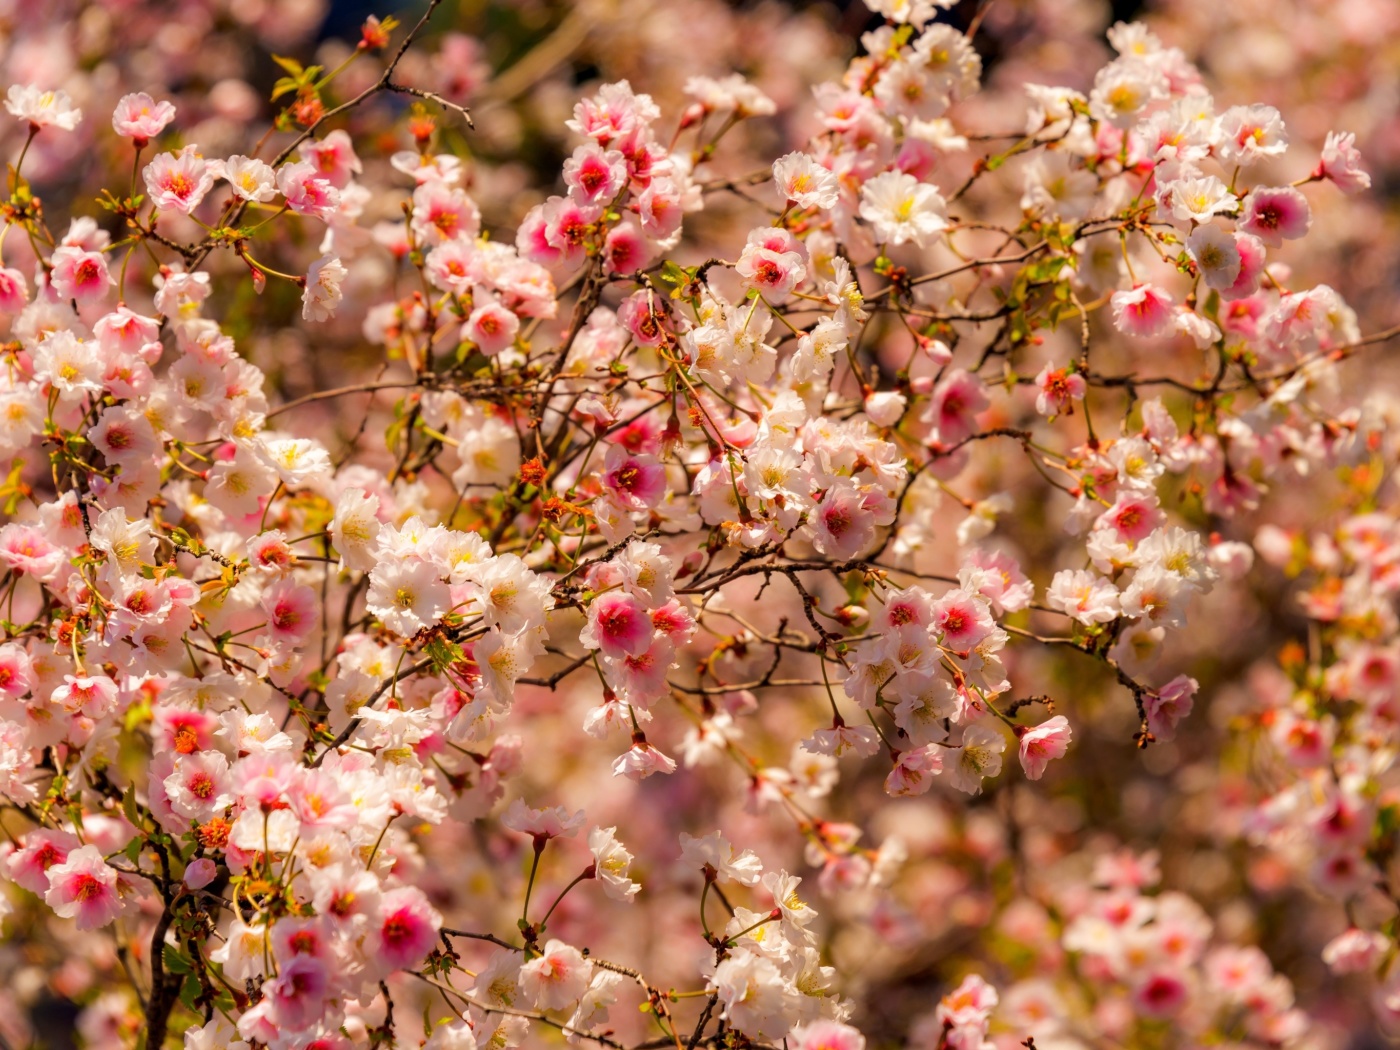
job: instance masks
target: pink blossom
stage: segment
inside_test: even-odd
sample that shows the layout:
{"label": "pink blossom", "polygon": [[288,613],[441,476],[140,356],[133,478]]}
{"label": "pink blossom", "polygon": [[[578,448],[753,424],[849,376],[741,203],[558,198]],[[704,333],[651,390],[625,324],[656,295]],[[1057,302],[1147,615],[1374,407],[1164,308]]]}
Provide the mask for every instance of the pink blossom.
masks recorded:
{"label": "pink blossom", "polygon": [[162,132],[175,117],[177,108],[168,101],[157,102],[146,92],[124,95],[118,102],[113,112],[112,125],[117,134],[132,139],[135,146],[142,147]]}
{"label": "pink blossom", "polygon": [[279,168],[276,178],[278,188],[286,200],[287,206],[296,213],[324,220],[329,219],[340,206],[340,193],[331,182],[313,164],[304,161]]}
{"label": "pink blossom", "polygon": [[1332,939],[1322,950],[1322,959],[1335,974],[1358,973],[1373,969],[1384,956],[1391,942],[1383,933],[1366,931],[1352,927]]}
{"label": "pink blossom", "polygon": [[1195,679],[1183,675],[1178,676],[1156,691],[1150,691],[1142,699],[1147,718],[1149,732],[1160,741],[1168,741],[1174,738],[1178,723],[1191,713],[1195,694],[1199,687]]}
{"label": "pink blossom", "polygon": [[664,306],[651,291],[643,290],[635,293],[624,300],[617,313],[619,322],[628,330],[640,346],[655,346],[665,341],[672,331],[672,325]]}
{"label": "pink blossom", "polygon": [[859,1030],[841,1022],[829,1020],[818,1020],[811,1023],[794,1029],[787,1041],[792,1050],[865,1050],[866,1040]]}
{"label": "pink blossom", "polygon": [[106,296],[108,289],[118,282],[109,272],[105,257],[99,252],[86,251],[75,247],[60,247],[54,251],[50,261],[51,266],[50,279],[55,290],[62,298],[75,300],[83,306],[99,301]]}
{"label": "pink blossom", "polygon": [[1036,412],[1052,418],[1057,413],[1073,411],[1072,402],[1083,399],[1087,387],[1081,374],[1068,368],[1055,369],[1048,362],[1036,377],[1036,385],[1039,391],[1036,402]]}
{"label": "pink blossom", "polygon": [[623,154],[615,150],[605,150],[593,145],[580,145],[564,164],[563,171],[564,182],[570,187],[570,195],[587,204],[603,204],[612,201],[627,180],[627,167]]}
{"label": "pink blossom", "polygon": [[1121,541],[1136,544],[1160,527],[1166,519],[1155,498],[1123,493],[1114,504],[1099,517],[1095,524],[1096,528],[1111,529]]}
{"label": "pink blossom", "polygon": [[1140,1014],[1155,1020],[1163,1020],[1176,1016],[1185,1007],[1191,991],[1182,975],[1171,970],[1159,970],[1150,973],[1136,983],[1132,991],[1132,1002]]}
{"label": "pink blossom", "polygon": [[994,988],[978,975],[969,973],[958,987],[943,997],[938,1004],[935,1015],[940,1023],[954,1026],[985,1025],[998,1002],[999,996]]}
{"label": "pink blossom", "polygon": [[1043,775],[1049,761],[1062,757],[1067,751],[1072,735],[1068,720],[1063,716],[1057,715],[1036,726],[1018,732],[1020,743],[1020,761],[1028,779],[1039,780]]}
{"label": "pink blossom", "polygon": [[35,686],[36,681],[30,656],[21,646],[11,643],[0,645],[0,695],[12,698],[21,697]]}
{"label": "pink blossom", "polygon": [[676,762],[649,744],[641,734],[634,733],[634,740],[631,748],[615,760],[613,767],[614,776],[623,775],[635,780],[645,779],[655,773],[671,774],[676,770]]}
{"label": "pink blossom", "polygon": [[296,645],[305,639],[316,627],[319,614],[319,604],[314,590],[308,586],[299,584],[288,578],[280,578],[269,587],[262,598],[262,606],[268,617],[267,628],[271,637],[276,641]]}
{"label": "pink blossom", "polygon": [[382,897],[379,914],[374,925],[374,947],[376,960],[383,968],[390,970],[417,968],[436,941],[443,920],[418,887],[408,886],[388,891]]}
{"label": "pink blossom", "polygon": [[787,251],[781,252],[751,244],[745,248],[735,267],[736,272],[745,279],[746,286],[757,290],[772,301],[780,301],[806,277],[806,269],[798,253]]}
{"label": "pink blossom", "polygon": [[200,857],[191,861],[186,869],[182,880],[187,887],[193,890],[198,890],[204,888],[214,881],[218,874],[218,866],[213,860],[207,857]]}
{"label": "pink blossom", "polygon": [[12,314],[22,309],[28,300],[29,296],[26,280],[21,272],[12,268],[0,268],[0,311]]}
{"label": "pink blossom", "polygon": [[71,851],[62,863],[55,864],[48,869],[48,887],[44,900],[60,918],[76,918],[76,927],[80,930],[96,929],[113,922],[124,909],[117,890],[118,872],[106,863],[96,846],[88,845]]}
{"label": "pink blossom", "polygon": [[1312,177],[1329,180],[1345,193],[1356,193],[1371,187],[1371,177],[1361,166],[1361,156],[1355,145],[1354,133],[1328,132],[1319,163]]}
{"label": "pink blossom", "polygon": [[582,997],[588,986],[594,966],[575,948],[561,941],[552,939],[545,944],[540,955],[521,966],[518,979],[520,989],[535,1008],[543,1010],[561,1009],[570,1005]]}
{"label": "pink blossom", "polygon": [[589,605],[588,623],[579,639],[586,648],[598,648],[608,656],[640,655],[650,647],[653,634],[652,624],[646,608],[637,598],[625,592],[616,591],[600,595]]}
{"label": "pink blossom", "polygon": [[531,808],[517,798],[506,809],[500,822],[508,829],[542,839],[561,837],[573,837],[586,820],[586,813],[580,809],[571,815],[561,807],[553,807],[537,810]]}
{"label": "pink blossom", "polygon": [[349,135],[342,129],[331,132],[321,139],[304,143],[298,148],[302,160],[308,162],[336,189],[344,189],[355,175],[362,171],[361,161],[356,154]]}
{"label": "pink blossom", "polygon": [[990,403],[981,380],[965,370],[953,369],[935,386],[924,420],[931,425],[930,439],[939,445],[948,446],[963,440],[975,433],[977,415],[989,407]]}
{"label": "pink blossom", "polygon": [[1245,197],[1239,230],[1254,235],[1269,247],[1281,247],[1284,240],[1300,238],[1307,233],[1311,225],[1311,213],[1306,199],[1300,191],[1293,187],[1256,187]]}
{"label": "pink blossom", "polygon": [[269,1019],[279,1026],[288,1029],[304,1029],[311,1025],[323,1012],[330,984],[330,974],[325,962],[310,956],[297,955],[281,964],[278,976],[262,986]]}
{"label": "pink blossom", "polygon": [[3,861],[6,874],[13,881],[30,892],[41,895],[46,894],[49,888],[48,871],[55,866],[64,864],[71,853],[82,845],[76,836],[67,831],[39,828],[26,833],[16,847]]}
{"label": "pink blossom", "polygon": [[195,145],[187,145],[177,154],[169,152],[158,155],[144,170],[143,174],[148,196],[157,208],[189,214],[196,208],[212,188],[216,177],[215,169],[198,153]]}
{"label": "pink blossom", "polygon": [[656,506],[666,494],[666,469],[654,456],[646,455],[632,456],[621,446],[611,446],[607,452],[602,480],[603,486],[619,503],[633,510],[645,510]]}
{"label": "pink blossom", "polygon": [[943,763],[942,748],[934,743],[902,751],[885,781],[885,791],[892,796],[911,796],[925,794],[932,785],[932,776],[942,770]]}
{"label": "pink blossom", "polygon": [[477,305],[463,326],[463,336],[475,343],[485,356],[494,357],[514,344],[520,325],[519,317],[498,302],[488,297],[484,302]]}
{"label": "pink blossom", "polygon": [[867,508],[865,496],[848,479],[838,478],[826,491],[811,514],[816,545],[824,554],[837,559],[851,558],[868,548],[874,541],[876,533],[876,516]]}
{"label": "pink blossom", "polygon": [[1121,290],[1114,293],[1111,300],[1115,324],[1118,329],[1126,334],[1147,338],[1161,336],[1171,330],[1174,318],[1172,297],[1165,291],[1149,284],[1138,284],[1130,291]]}

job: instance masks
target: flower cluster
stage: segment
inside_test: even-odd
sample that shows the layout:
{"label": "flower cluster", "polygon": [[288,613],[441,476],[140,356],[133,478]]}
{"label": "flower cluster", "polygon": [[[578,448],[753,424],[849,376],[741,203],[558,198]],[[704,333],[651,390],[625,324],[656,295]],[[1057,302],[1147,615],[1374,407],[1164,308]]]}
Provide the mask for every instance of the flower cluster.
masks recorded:
{"label": "flower cluster", "polygon": [[[532,1046],[548,1029],[579,1045],[857,1050],[899,1041],[919,1050],[1126,1044],[1321,1046],[1327,1024],[1251,936],[1245,900],[1205,903],[1233,875],[1225,849],[1252,850],[1254,888],[1312,885],[1344,907],[1312,955],[1337,973],[1373,973],[1376,1017],[1400,1029],[1393,872],[1400,808],[1393,771],[1400,690],[1400,536],[1391,476],[1393,403],[1345,385],[1344,361],[1389,339],[1296,261],[1330,197],[1371,185],[1353,136],[1334,129],[1309,144],[1270,105],[1217,105],[1191,58],[1138,22],[1107,30],[1114,56],[1081,88],[1017,81],[1018,116],[981,109],[983,7],[959,30],[943,2],[873,0],[862,52],[798,101],[788,89],[715,69],[648,94],[641,69],[587,88],[555,115],[565,160],[516,202],[492,189],[501,172],[472,152],[474,91],[486,142],[523,73],[508,70],[492,95],[478,43],[451,33],[431,61],[418,52],[437,0],[413,27],[370,18],[353,50],[314,66],[281,56],[268,134],[246,142],[191,121],[199,102],[162,91],[122,94],[98,132],[96,96],[26,80],[5,101],[21,140],[8,177],[0,267],[0,452],[13,463],[0,489],[0,878],[0,911],[43,926],[54,991],[82,1000],[86,1045],[290,1050],[415,1045],[441,1050]],[[1115,788],[1106,763],[1140,762],[1210,809],[1166,830],[1213,841],[1215,866],[1132,852],[1133,827],[1093,831],[1108,795],[1147,813],[1157,787]],[[100,210],[51,227],[50,161],[93,135],[131,171],[103,188]],[[1251,593],[1303,575],[1307,640],[1270,657],[1226,637]],[[1303,487],[1343,506],[1336,521],[1259,522],[1269,500]],[[977,947],[929,978],[930,946],[961,924]],[[1210,662],[1216,648],[1255,667],[1233,695]],[[920,1005],[884,1008],[908,979]],[[1258,776],[1212,769],[1222,752]],[[799,108],[803,131],[770,129]]]}

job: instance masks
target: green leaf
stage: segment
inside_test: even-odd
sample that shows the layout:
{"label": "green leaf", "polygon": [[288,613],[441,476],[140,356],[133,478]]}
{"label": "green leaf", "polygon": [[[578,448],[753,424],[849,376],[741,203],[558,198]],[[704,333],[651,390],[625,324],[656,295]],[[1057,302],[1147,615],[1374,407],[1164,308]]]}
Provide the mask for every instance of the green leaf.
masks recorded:
{"label": "green leaf", "polygon": [[174,946],[167,944],[163,946],[163,960],[166,971],[175,974],[189,974],[192,969],[192,964]]}
{"label": "green leaf", "polygon": [[273,54],[271,57],[275,63],[294,77],[301,77],[305,71],[300,62],[293,58]]}
{"label": "green leaf", "polygon": [[666,260],[663,264],[660,274],[660,279],[664,282],[680,288],[690,283],[693,279],[693,273],[681,267],[672,260]]}
{"label": "green leaf", "polygon": [[270,100],[273,101],[284,95],[298,91],[301,86],[298,81],[292,78],[280,78],[274,85]]}
{"label": "green leaf", "polygon": [[186,978],[182,986],[180,997],[181,1003],[192,1012],[197,1012],[198,1008],[196,1004],[203,990],[200,981],[191,973]]}
{"label": "green leaf", "polygon": [[459,645],[450,639],[442,636],[435,636],[426,644],[425,651],[433,662],[435,673],[443,675],[452,665],[465,659],[465,655]]}

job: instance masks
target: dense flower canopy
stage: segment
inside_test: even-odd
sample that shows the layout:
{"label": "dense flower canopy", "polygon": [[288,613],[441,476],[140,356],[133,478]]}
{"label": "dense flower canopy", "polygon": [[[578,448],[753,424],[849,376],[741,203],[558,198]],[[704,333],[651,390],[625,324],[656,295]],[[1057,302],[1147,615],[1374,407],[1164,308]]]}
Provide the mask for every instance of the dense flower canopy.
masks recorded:
{"label": "dense flower canopy", "polygon": [[[836,15],[716,3],[507,5],[469,35],[444,0],[311,44],[319,5],[188,2],[158,26],[143,5],[61,5],[9,42],[0,298],[2,332],[0,619],[0,1046],[263,1048],[593,1046],[813,1050],[1253,1046],[1340,1047],[1357,1031],[1400,1032],[1400,963],[1396,959],[1400,619],[1392,305],[1359,259],[1394,257],[1378,201],[1397,154],[1372,106],[1319,114],[1296,85],[1231,72],[1208,28],[1238,32],[1243,65],[1265,46],[1215,6],[1185,2],[1112,26],[1081,4],[867,0]],[[1308,38],[1309,10],[1275,13],[1304,81],[1366,83],[1400,11],[1351,4],[1352,30]]]}

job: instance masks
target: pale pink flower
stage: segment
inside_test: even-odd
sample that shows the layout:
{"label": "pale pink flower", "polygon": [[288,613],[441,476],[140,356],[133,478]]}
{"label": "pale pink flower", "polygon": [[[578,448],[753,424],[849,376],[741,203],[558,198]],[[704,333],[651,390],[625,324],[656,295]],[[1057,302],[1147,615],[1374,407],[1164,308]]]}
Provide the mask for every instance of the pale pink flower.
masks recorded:
{"label": "pale pink flower", "polygon": [[714,877],[728,879],[746,886],[753,886],[758,883],[762,874],[762,861],[750,850],[743,850],[736,854],[732,846],[719,830],[698,838],[682,832],[679,839],[682,848],[680,863],[689,870],[702,871],[708,868]]}
{"label": "pale pink flower", "polygon": [[383,894],[377,919],[374,925],[373,949],[375,958],[382,968],[391,970],[416,968],[435,944],[443,920],[419,888],[408,886],[390,890]]}
{"label": "pale pink flower", "polygon": [[964,590],[956,589],[948,592],[934,603],[931,612],[933,629],[939,636],[941,644],[960,653],[969,652],[984,640],[995,626],[985,603]]}
{"label": "pale pink flower", "polygon": [[1311,225],[1311,212],[1305,196],[1293,186],[1278,187],[1255,187],[1244,200],[1243,211],[1238,226],[1240,231],[1254,235],[1269,247],[1281,247],[1283,241],[1304,237]]}
{"label": "pale pink flower", "polygon": [[627,183],[627,168],[624,156],[616,150],[606,150],[596,145],[587,144],[577,147],[571,157],[564,162],[563,173],[564,181],[570,188],[570,195],[584,204],[605,204],[610,202]]}
{"label": "pale pink flower", "polygon": [[1147,719],[1149,732],[1159,741],[1168,741],[1174,738],[1178,723],[1191,713],[1194,702],[1194,696],[1199,687],[1195,679],[1181,674],[1159,689],[1148,693],[1143,698],[1143,705]]}
{"label": "pale pink flower", "polygon": [[268,1018],[279,1027],[295,1030],[307,1028],[325,1012],[325,1001],[330,985],[330,973],[325,961],[306,955],[297,955],[281,963],[277,977],[264,984],[262,990]]}
{"label": "pale pink flower", "polygon": [[884,784],[886,793],[892,796],[911,796],[925,794],[932,785],[933,776],[943,769],[943,747],[931,743],[923,746],[901,751]]}
{"label": "pale pink flower", "polygon": [[467,292],[482,279],[478,252],[473,243],[465,240],[451,240],[438,245],[427,254],[425,261],[425,273],[430,283],[436,288],[461,295]]}
{"label": "pale pink flower", "polygon": [[978,377],[962,369],[952,369],[934,388],[923,420],[931,425],[930,442],[935,445],[948,446],[965,439],[976,431],[976,416],[990,406],[985,387]]}
{"label": "pale pink flower", "polygon": [[301,643],[316,627],[319,615],[319,601],[315,592],[311,587],[299,584],[288,578],[281,578],[269,586],[262,599],[262,607],[267,616],[267,630],[274,640],[295,646]]}
{"label": "pale pink flower", "polygon": [[501,824],[508,829],[540,839],[560,837],[573,837],[584,823],[586,816],[582,809],[570,815],[561,806],[537,810],[533,809],[517,798],[506,809],[501,818]]}
{"label": "pale pink flower", "polygon": [[50,281],[55,291],[64,299],[71,299],[82,305],[87,305],[101,300],[117,282],[110,274],[105,257],[100,252],[86,251],[80,248],[64,246],[54,250],[50,260]]}
{"label": "pale pink flower", "polygon": [[218,874],[218,865],[211,859],[207,857],[200,857],[191,861],[185,870],[182,880],[186,887],[193,890],[201,889],[213,882]]}
{"label": "pale pink flower", "polygon": [[1183,1010],[1190,995],[1190,987],[1182,974],[1172,970],[1158,970],[1149,973],[1135,984],[1132,990],[1131,1001],[1140,1015],[1156,1020],[1165,1020],[1175,1016]]}
{"label": "pale pink flower", "polygon": [[672,331],[672,324],[661,302],[649,290],[641,290],[626,298],[617,310],[617,318],[639,345],[650,347],[655,346],[665,341]]}
{"label": "pale pink flower", "polygon": [[279,168],[276,178],[278,188],[286,200],[287,206],[294,212],[327,221],[340,207],[340,192],[311,164],[303,161]]}
{"label": "pale pink flower", "polygon": [[480,351],[488,357],[494,357],[513,345],[520,327],[520,321],[516,314],[494,299],[483,295],[482,299],[465,322],[462,329],[463,336],[475,343]]}
{"label": "pale pink flower", "polygon": [[604,654],[614,657],[642,655],[650,647],[653,635],[653,626],[645,605],[631,594],[621,591],[614,591],[597,596],[589,606],[587,623],[580,635],[580,643],[587,649],[600,649]]}
{"label": "pale pink flower", "polygon": [[886,171],[867,181],[861,189],[860,217],[872,225],[877,242],[898,245],[911,241],[921,247],[928,247],[948,225],[945,200],[934,186],[920,182],[911,175],[901,172]]}
{"label": "pale pink flower", "polygon": [[754,289],[774,301],[780,301],[806,278],[806,269],[800,255],[791,251],[777,251],[751,243],[746,246],[735,267],[736,272],[745,279],[745,286]]}
{"label": "pale pink flower", "polygon": [[142,92],[126,95],[119,100],[113,112],[112,125],[117,134],[131,139],[139,149],[162,132],[175,117],[177,108],[168,101],[156,102],[148,93]]}
{"label": "pale pink flower", "polygon": [[1083,376],[1067,367],[1056,369],[1048,362],[1036,377],[1035,381],[1038,392],[1035,411],[1050,418],[1061,412],[1072,411],[1072,402],[1084,399],[1086,385]]}
{"label": "pale pink flower", "polygon": [[583,996],[592,977],[593,965],[575,948],[559,940],[550,939],[540,955],[521,966],[518,977],[519,988],[533,1006],[541,1010],[561,1009],[571,1005]]}
{"label": "pale pink flower", "polygon": [[667,491],[665,466],[655,457],[650,455],[631,456],[623,446],[613,445],[608,450],[604,463],[603,486],[621,505],[635,511],[645,510],[658,506]]}
{"label": "pale pink flower", "polygon": [[1117,589],[1111,582],[1088,570],[1063,570],[1055,574],[1046,593],[1046,604],[1086,624],[1111,622],[1119,615],[1120,601]]}
{"label": "pale pink flower", "polygon": [[222,753],[215,751],[203,751],[176,758],[174,771],[163,780],[165,795],[172,811],[186,821],[202,823],[221,813],[235,801],[233,793],[228,761]]}
{"label": "pale pink flower", "polygon": [[624,775],[633,780],[644,779],[656,773],[671,774],[677,769],[675,761],[649,744],[642,734],[634,732],[632,745],[629,750],[615,760],[612,767],[614,776]]}
{"label": "pale pink flower", "polygon": [[1036,726],[1025,730],[1017,730],[1020,742],[1020,760],[1027,779],[1040,780],[1050,760],[1062,757],[1068,749],[1072,733],[1068,720],[1063,716],[1057,715]]}
{"label": "pale pink flower", "polygon": [[216,174],[211,164],[199,155],[194,145],[187,145],[177,154],[170,152],[159,154],[145,168],[143,174],[148,196],[156,208],[189,214],[198,206],[213,186]]}
{"label": "pale pink flower", "polygon": [[1115,504],[1104,512],[1095,523],[1095,529],[1112,529],[1121,541],[1136,544],[1165,523],[1165,515],[1158,505],[1155,495],[1143,496],[1125,492],[1121,494]]}
{"label": "pale pink flower", "polygon": [[241,199],[265,203],[274,199],[277,195],[276,174],[273,168],[264,161],[240,155],[235,155],[222,162],[213,162],[216,172],[229,183],[235,195]]}
{"label": "pale pink flower", "polygon": [[306,277],[303,295],[303,320],[318,322],[330,319],[344,298],[341,285],[348,273],[347,269],[337,256],[324,255],[311,264]]}
{"label": "pale pink flower", "polygon": [[336,189],[344,189],[354,176],[363,170],[361,162],[356,154],[349,134],[343,130],[334,130],[319,140],[312,140],[301,145],[299,151],[302,160],[308,162]]}
{"label": "pale pink flower", "polygon": [[0,311],[11,314],[18,313],[27,303],[29,296],[27,283],[23,274],[18,270],[11,268],[0,268]]}
{"label": "pale pink flower", "polygon": [[32,689],[36,681],[30,656],[21,646],[11,643],[0,645],[0,695],[12,698],[20,697]]}
{"label": "pale pink flower", "polygon": [[111,712],[116,707],[119,696],[118,686],[113,680],[105,675],[86,676],[66,674],[62,683],[54,688],[50,697],[51,701],[71,713],[81,712],[91,718],[100,718]]}
{"label": "pale pink flower", "polygon": [[480,229],[480,213],[476,205],[464,192],[442,182],[432,181],[421,185],[414,191],[411,229],[421,244],[434,245],[450,240],[474,238]]}
{"label": "pale pink flower", "polygon": [[81,843],[74,834],[62,830],[39,828],[26,833],[3,861],[6,875],[17,884],[35,894],[43,895],[49,891],[49,870],[55,866],[65,863],[71,853],[79,848]]}
{"label": "pale pink flower", "polygon": [[5,106],[8,112],[37,130],[47,127],[55,127],[68,131],[73,131],[81,120],[81,110],[74,108],[70,96],[62,90],[43,91],[34,85],[12,85],[8,90]]}
{"label": "pale pink flower", "polygon": [[841,722],[829,728],[816,730],[802,745],[814,753],[839,757],[849,753],[864,758],[871,757],[880,750],[879,736],[872,726],[851,726]]}
{"label": "pale pink flower", "polygon": [[680,188],[671,178],[653,178],[637,199],[635,205],[640,225],[647,236],[657,240],[666,240],[679,231],[683,220],[683,202]]}
{"label": "pale pink flower", "polygon": [[903,416],[909,400],[902,394],[896,391],[877,391],[870,394],[864,400],[863,407],[867,418],[878,427],[893,427]]}
{"label": "pale pink flower", "polygon": [[605,893],[609,898],[629,904],[642,887],[631,880],[627,872],[634,857],[616,839],[616,827],[604,828],[596,827],[590,830],[587,841],[588,847],[594,858],[595,877],[599,880]]}
{"label": "pale pink flower", "polygon": [[939,1024],[958,1026],[986,1024],[999,1000],[996,990],[977,974],[968,974],[956,988],[941,999],[934,1013]]}
{"label": "pale pink flower", "polygon": [[1331,940],[1322,950],[1322,958],[1334,974],[1358,973],[1373,970],[1392,945],[1390,939],[1380,932],[1363,930],[1352,927]]}
{"label": "pale pink flower", "polygon": [[786,1041],[791,1050],[865,1050],[866,1044],[865,1037],[854,1027],[837,1021],[821,1019],[794,1029]]}
{"label": "pale pink flower", "polygon": [[1174,319],[1173,307],[1175,302],[1167,292],[1149,284],[1138,284],[1131,290],[1119,290],[1112,295],[1111,301],[1116,327],[1126,334],[1141,337],[1155,337],[1163,335],[1171,330]]}
{"label": "pale pink flower", "polygon": [[1361,154],[1355,147],[1355,137],[1354,133],[1328,132],[1319,163],[1312,177],[1331,181],[1345,193],[1356,193],[1371,187],[1371,177],[1361,166]]}
{"label": "pale pink flower", "polygon": [[832,209],[839,202],[840,184],[837,176],[809,155],[799,152],[787,154],[773,163],[773,181],[785,200],[793,202],[800,208]]}
{"label": "pale pink flower", "polygon": [[1251,234],[1237,231],[1234,236],[1234,244],[1240,260],[1239,272],[1231,285],[1220,290],[1222,298],[1231,301],[1243,299],[1253,295],[1258,290],[1267,262],[1267,255],[1264,242],[1259,238]]}
{"label": "pale pink flower", "polygon": [[0,528],[0,562],[17,572],[26,573],[41,579],[51,578],[66,559],[64,550],[51,543],[44,532],[32,526],[12,522]]}
{"label": "pale pink flower", "polygon": [[122,911],[122,904],[117,891],[118,872],[106,863],[99,849],[91,844],[71,851],[63,862],[48,868],[48,887],[44,900],[60,918],[76,918],[76,928],[85,931],[99,928],[113,922]]}
{"label": "pale pink flower", "polygon": [[821,552],[833,558],[842,559],[852,558],[868,548],[875,540],[877,528],[876,516],[867,506],[867,498],[850,479],[841,477],[834,480],[810,515],[815,544]]}

